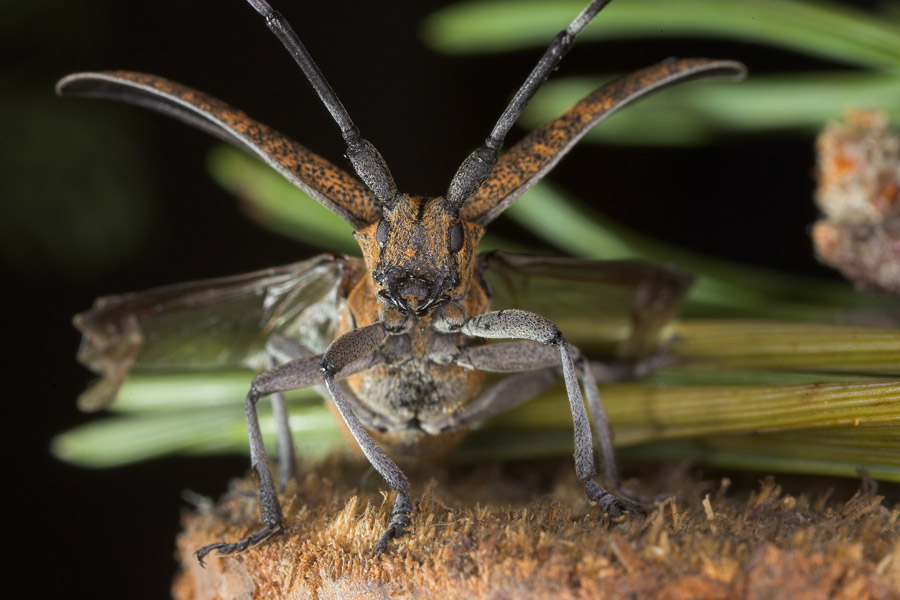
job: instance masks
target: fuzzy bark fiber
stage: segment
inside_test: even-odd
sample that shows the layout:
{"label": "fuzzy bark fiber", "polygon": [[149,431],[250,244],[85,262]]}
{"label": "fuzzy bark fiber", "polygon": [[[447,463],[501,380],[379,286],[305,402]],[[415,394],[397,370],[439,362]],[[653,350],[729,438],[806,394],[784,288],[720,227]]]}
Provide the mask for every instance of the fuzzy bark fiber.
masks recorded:
{"label": "fuzzy bark fiber", "polygon": [[870,481],[854,493],[859,483],[783,476],[790,493],[771,477],[708,478],[686,466],[658,467],[627,483],[642,494],[675,493],[648,509],[648,514],[610,520],[588,503],[568,461],[433,470],[412,476],[415,511],[409,535],[393,542],[389,555],[376,557],[372,550],[388,521],[393,498],[380,493],[378,476],[346,458],[332,458],[324,464],[302,466],[298,480],[289,483],[280,497],[287,519],[284,532],[236,556],[208,556],[206,569],[199,566],[192,552],[209,542],[242,538],[259,525],[254,480],[236,480],[219,504],[202,507],[184,516],[184,530],[176,542],[182,569],[172,590],[178,600],[277,598],[303,599],[462,598],[469,600],[513,598],[592,599],[619,598],[694,599],[900,599],[900,495],[896,486],[885,489],[889,497],[878,495]]}

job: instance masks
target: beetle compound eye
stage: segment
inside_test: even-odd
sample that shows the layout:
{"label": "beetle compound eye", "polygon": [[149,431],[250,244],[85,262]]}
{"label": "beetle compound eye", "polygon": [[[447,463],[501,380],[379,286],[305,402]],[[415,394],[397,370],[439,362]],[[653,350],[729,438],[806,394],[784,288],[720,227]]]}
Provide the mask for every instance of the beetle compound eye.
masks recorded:
{"label": "beetle compound eye", "polygon": [[453,253],[457,253],[462,248],[464,240],[464,230],[461,222],[458,221],[452,225],[449,232],[449,239],[450,251]]}
{"label": "beetle compound eye", "polygon": [[376,241],[379,247],[382,248],[385,246],[387,239],[389,231],[389,225],[386,219],[379,222],[376,231]]}

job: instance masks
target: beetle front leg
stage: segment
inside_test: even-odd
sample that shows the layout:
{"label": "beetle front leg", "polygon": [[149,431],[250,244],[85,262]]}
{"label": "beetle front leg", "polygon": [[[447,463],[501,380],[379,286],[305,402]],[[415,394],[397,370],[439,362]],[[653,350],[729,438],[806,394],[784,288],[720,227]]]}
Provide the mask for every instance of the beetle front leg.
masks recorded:
{"label": "beetle front leg", "polygon": [[319,366],[322,360],[317,356],[311,356],[286,363],[263,373],[254,378],[245,401],[245,414],[247,423],[251,460],[251,466],[258,476],[260,512],[263,528],[236,542],[216,542],[205,546],[194,552],[198,560],[203,565],[203,558],[213,550],[217,550],[219,554],[228,554],[240,552],[266,539],[280,530],[283,523],[283,515],[268,465],[267,456],[262,437],[256,407],[258,400],[262,397],[272,393],[307,387],[319,381]]}
{"label": "beetle front leg", "polygon": [[372,439],[355,414],[334,378],[345,366],[361,359],[375,351],[386,340],[387,334],[382,324],[376,324],[349,331],[331,344],[323,356],[321,363],[326,386],[339,413],[364,454],[372,465],[382,476],[390,488],[398,493],[392,511],[392,517],[387,529],[380,539],[376,547],[376,553],[380,555],[385,552],[391,540],[404,535],[409,524],[412,505],[408,494],[409,486],[407,478],[399,468]]}
{"label": "beetle front leg", "polygon": [[[584,484],[589,499],[597,503],[600,508],[612,516],[619,516],[623,511],[644,512],[640,504],[619,498],[610,493],[592,479],[596,472],[593,455],[593,447],[590,422],[579,385],[571,348],[556,325],[540,315],[522,310],[505,310],[478,315],[469,320],[461,329],[462,333],[477,337],[533,340],[554,348],[558,351],[574,426],[576,476]],[[615,459],[608,433],[608,427],[593,376],[590,372],[588,362],[580,365],[587,395],[594,411],[600,406],[600,425],[607,431],[597,432],[601,439],[601,449],[606,463],[614,463]],[[607,474],[618,480],[617,468],[607,469]]]}
{"label": "beetle front leg", "polygon": [[198,562],[204,567],[204,557],[215,549],[220,555],[242,552],[251,546],[263,541],[280,530],[283,522],[283,515],[267,462],[267,457],[262,440],[256,409],[256,403],[261,395],[251,390],[247,397],[245,407],[250,444],[251,456],[251,465],[257,474],[259,485],[259,500],[261,519],[265,527],[236,542],[216,542],[204,546],[195,552]]}

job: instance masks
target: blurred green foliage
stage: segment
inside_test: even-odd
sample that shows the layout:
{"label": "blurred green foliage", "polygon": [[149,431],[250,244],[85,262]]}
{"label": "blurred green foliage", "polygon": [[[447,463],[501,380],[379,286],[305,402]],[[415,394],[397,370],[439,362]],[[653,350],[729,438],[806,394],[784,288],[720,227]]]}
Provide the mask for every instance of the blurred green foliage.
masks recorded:
{"label": "blurred green foliage", "polygon": [[135,121],[111,116],[109,108],[81,105],[55,98],[48,89],[28,92],[22,89],[0,97],[0,254],[8,265],[23,271],[38,273],[50,272],[67,278],[107,272],[137,252],[150,230],[155,213],[154,184],[141,147],[135,143]]}
{"label": "blurred green foliage", "polygon": [[[584,139],[627,145],[698,145],[724,135],[779,130],[810,133],[820,130],[828,120],[840,117],[847,108],[877,108],[886,111],[896,123],[900,115],[900,3],[890,0],[877,13],[834,2],[787,0],[634,0],[613,3],[581,34],[580,42],[633,38],[703,37],[768,45],[826,60],[842,70],[772,75],[757,73],[749,61],[750,77],[738,87],[719,82],[682,86],[617,113]],[[543,44],[583,5],[579,0],[552,2],[495,0],[457,3],[434,13],[423,25],[423,39],[441,52],[466,54],[505,52]],[[550,121],[610,77],[584,78],[554,77],[542,88],[524,114],[520,123],[529,128]]]}

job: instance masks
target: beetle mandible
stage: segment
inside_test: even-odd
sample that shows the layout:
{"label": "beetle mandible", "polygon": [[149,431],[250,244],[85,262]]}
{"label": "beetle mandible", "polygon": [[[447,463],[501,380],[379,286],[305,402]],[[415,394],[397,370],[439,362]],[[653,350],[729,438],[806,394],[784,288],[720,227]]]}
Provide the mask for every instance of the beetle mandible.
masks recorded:
{"label": "beetle mandible", "polygon": [[[737,62],[706,59],[669,59],[601,87],[500,155],[504,139],[526,104],[574,43],[575,38],[610,0],[593,0],[554,40],[510,102],[485,141],[461,163],[444,196],[432,198],[400,193],[382,156],[361,133],[290,25],[264,0],[247,0],[294,58],[340,129],[357,179],[293,141],[210,96],[155,76],[123,71],[73,74],[58,82],[58,93],[118,99],[158,110],[200,128],[255,155],[354,227],[364,260],[331,256],[254,274],[157,289],[146,293],[99,299],[92,310],[74,319],[85,335],[79,358],[106,377],[82,397],[82,404],[98,406],[112,400],[144,342],[141,318],[243,297],[249,291],[266,293],[267,303],[275,288],[304,286],[323,273],[341,282],[342,295],[329,324],[336,328],[325,351],[317,353],[300,339],[261,324],[268,369],[254,378],[245,404],[252,467],[258,476],[262,528],[242,540],[209,544],[195,552],[199,561],[214,549],[222,554],[240,552],[282,530],[284,520],[262,440],[255,404],[270,395],[277,413],[282,481],[293,473],[293,450],[281,392],[324,383],[328,397],[367,458],[396,494],[390,522],[375,548],[379,554],[410,525],[409,481],[389,455],[398,451],[416,453],[421,446],[451,446],[470,424],[518,405],[552,384],[561,371],[574,422],[576,475],[601,511],[614,515],[642,510],[638,501],[613,494],[595,481],[592,427],[603,459],[605,484],[617,490],[620,482],[609,429],[590,364],[549,319],[522,309],[493,310],[484,272],[501,264],[527,266],[530,261],[512,256],[476,258],[477,246],[486,226],[551,169],[592,126],[616,110],[656,90],[687,80],[715,76],[741,76],[745,69]],[[514,373],[483,390],[483,372]],[[670,273],[672,297],[684,292],[686,279]],[[493,338],[513,341],[487,344]]]}

